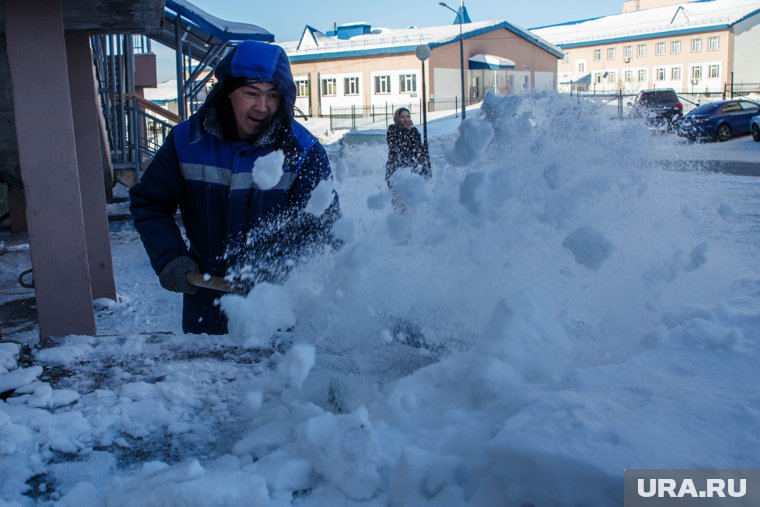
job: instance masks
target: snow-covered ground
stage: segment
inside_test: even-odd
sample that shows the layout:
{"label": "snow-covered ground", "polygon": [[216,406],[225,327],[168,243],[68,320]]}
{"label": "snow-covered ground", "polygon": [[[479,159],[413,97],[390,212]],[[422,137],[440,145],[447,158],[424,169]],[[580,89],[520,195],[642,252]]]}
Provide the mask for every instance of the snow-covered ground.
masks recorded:
{"label": "snow-covered ground", "polygon": [[[689,159],[691,149],[735,149],[749,160],[760,161],[760,145],[745,137],[720,144],[686,145],[671,136],[652,136],[643,125],[604,118],[591,105],[551,96],[492,98],[462,126],[456,118],[434,120],[429,126],[434,178],[429,183],[406,173],[396,182],[408,213],[394,215],[383,177],[387,148],[382,144],[330,146],[344,217],[336,227],[346,246],[300,266],[283,287],[259,286],[248,295],[223,297],[234,333],[223,337],[183,335],[180,329],[180,296],[161,290],[129,222],[110,224],[119,301],[95,301],[99,337],[68,336],[40,347],[34,326],[3,323],[0,368],[0,505],[121,506],[378,506],[409,507],[622,505],[623,471],[627,468],[760,468],[760,369],[759,178],[701,171],[663,170],[659,161]],[[28,247],[9,240],[0,256],[2,300],[23,312],[33,291],[15,287],[15,276],[28,265]],[[256,343],[277,328],[272,339],[274,353],[238,345]]]}

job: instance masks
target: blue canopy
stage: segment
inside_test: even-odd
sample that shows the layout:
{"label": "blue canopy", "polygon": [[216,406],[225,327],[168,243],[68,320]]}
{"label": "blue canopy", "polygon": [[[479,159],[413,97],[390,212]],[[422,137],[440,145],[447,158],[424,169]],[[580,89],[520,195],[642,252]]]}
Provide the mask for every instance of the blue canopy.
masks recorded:
{"label": "blue canopy", "polygon": [[516,65],[514,61],[499,56],[484,54],[478,54],[469,58],[469,69],[474,70],[488,69],[492,70],[499,69],[513,69]]}

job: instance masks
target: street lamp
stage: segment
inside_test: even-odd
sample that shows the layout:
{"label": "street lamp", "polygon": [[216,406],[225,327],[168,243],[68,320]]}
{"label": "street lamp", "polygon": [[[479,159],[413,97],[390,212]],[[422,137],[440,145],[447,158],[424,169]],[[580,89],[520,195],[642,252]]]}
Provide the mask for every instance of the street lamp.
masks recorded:
{"label": "street lamp", "polygon": [[425,61],[430,57],[431,49],[427,44],[417,45],[415,52],[417,58],[421,61],[422,69],[422,109],[423,131],[423,135],[424,145],[427,146],[427,125],[426,112],[427,108],[426,89],[426,84]]}
{"label": "street lamp", "polygon": [[460,70],[461,86],[462,104],[461,106],[462,120],[466,119],[465,96],[465,78],[464,61],[463,38],[462,24],[463,22],[463,9],[460,8],[459,12],[450,7],[444,2],[439,2],[440,6],[444,7],[457,14],[459,22],[460,32],[459,42],[460,48]]}

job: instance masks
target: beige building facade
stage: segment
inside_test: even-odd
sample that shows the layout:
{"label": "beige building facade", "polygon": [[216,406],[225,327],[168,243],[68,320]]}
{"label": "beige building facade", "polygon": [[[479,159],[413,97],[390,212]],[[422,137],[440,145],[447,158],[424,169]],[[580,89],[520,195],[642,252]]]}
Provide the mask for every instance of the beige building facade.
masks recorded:
{"label": "beige building facade", "polygon": [[574,90],[594,92],[620,91],[634,94],[641,89],[672,88],[681,93],[720,92],[733,83],[760,83],[760,67],[756,49],[760,46],[760,0],[715,0],[711,2],[672,3],[667,0],[625,2],[626,9],[639,8],[619,15],[574,23],[537,28],[532,31],[562,48],[566,56],[558,63],[558,90],[564,92]]}
{"label": "beige building facade", "polygon": [[[280,43],[289,56],[297,90],[297,107],[308,116],[328,115],[332,109],[354,107],[374,108],[380,111],[402,105],[421,105],[423,81],[430,110],[461,106],[461,86],[459,25],[401,30],[373,29],[365,23],[346,25],[361,33],[347,37],[330,36],[307,27],[300,41]],[[488,91],[504,94],[556,89],[557,60],[563,55],[560,50],[527,32],[502,21],[465,23],[462,27],[465,73],[465,93],[468,104],[480,100]],[[419,45],[426,45],[431,49],[423,77],[422,63],[417,57],[415,51]]]}

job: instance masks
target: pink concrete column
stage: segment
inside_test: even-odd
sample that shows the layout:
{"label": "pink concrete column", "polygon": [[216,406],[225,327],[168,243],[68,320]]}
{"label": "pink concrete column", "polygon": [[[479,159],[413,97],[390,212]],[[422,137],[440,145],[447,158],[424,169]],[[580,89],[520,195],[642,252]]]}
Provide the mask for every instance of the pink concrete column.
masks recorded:
{"label": "pink concrete column", "polygon": [[13,94],[15,118],[21,175],[24,186],[27,218],[41,338],[74,334],[94,335],[96,331],[92,300],[88,259],[77,163],[77,158],[67,66],[61,0],[5,0],[6,39]]}
{"label": "pink concrete column", "polygon": [[82,31],[67,31],[65,35],[70,92],[72,104],[77,161],[91,282],[92,296],[115,299],[116,295],[106,206],[104,169],[102,164],[100,140],[99,104],[88,34]]}

